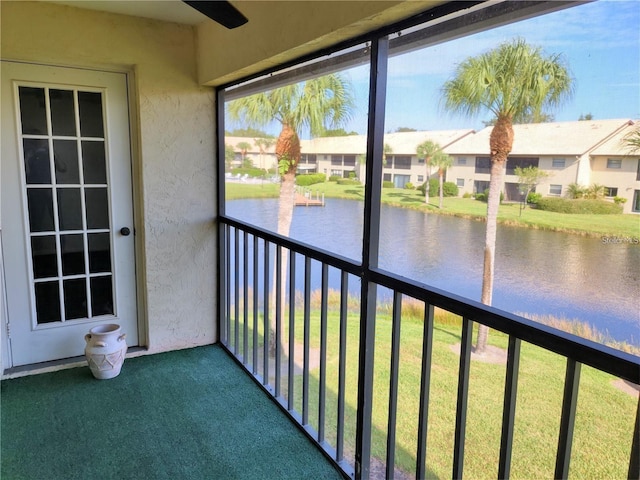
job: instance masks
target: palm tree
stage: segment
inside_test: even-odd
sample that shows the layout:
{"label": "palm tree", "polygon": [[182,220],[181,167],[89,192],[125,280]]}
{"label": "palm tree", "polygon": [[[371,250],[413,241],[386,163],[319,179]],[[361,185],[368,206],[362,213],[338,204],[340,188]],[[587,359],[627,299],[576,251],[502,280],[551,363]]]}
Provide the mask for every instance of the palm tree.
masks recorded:
{"label": "palm tree", "polygon": [[[324,76],[253,95],[229,102],[227,110],[231,120],[241,121],[251,127],[262,127],[274,121],[281,123],[281,131],[275,145],[275,152],[278,163],[278,171],[281,177],[278,210],[278,220],[277,233],[284,236],[289,236],[295,202],[295,177],[301,154],[299,134],[306,127],[312,136],[319,136],[329,128],[337,128],[349,119],[354,106],[354,101],[350,84],[341,74],[330,74]],[[275,331],[275,315],[271,315],[269,342],[271,354],[275,353],[276,346]],[[284,278],[288,269],[285,255],[281,264],[280,275]],[[284,305],[285,289],[282,289],[282,305]]]}
{"label": "palm tree", "polygon": [[233,162],[235,158],[235,150],[233,146],[228,144],[225,144],[225,171],[230,170]]}
{"label": "palm tree", "polygon": [[443,197],[443,187],[444,175],[446,171],[453,163],[453,159],[447,154],[441,151],[437,151],[434,155],[431,161],[432,164],[438,167],[439,183],[439,208],[442,209]]}
{"label": "palm tree", "polygon": [[[485,110],[495,115],[496,121],[490,136],[491,167],[487,214],[481,301],[488,306],[492,303],[497,217],[505,163],[512,148],[514,136],[513,124],[544,109],[557,106],[571,95],[573,81],[561,55],[557,54],[545,56],[540,48],[528,45],[523,39],[517,39],[501,44],[488,52],[467,59],[458,65],[453,78],[443,85],[444,107],[450,111],[472,117]],[[475,349],[477,353],[485,353],[489,328],[480,325]]]}
{"label": "palm tree", "polygon": [[425,204],[429,204],[430,183],[429,185],[430,175],[431,159],[436,153],[441,151],[441,147],[437,143],[427,140],[417,146],[416,151],[418,158],[424,158],[425,162],[426,173],[425,194]]}
{"label": "palm tree", "polygon": [[308,128],[312,136],[320,135],[328,128],[336,128],[342,125],[350,116],[354,103],[350,86],[345,78],[339,74],[331,74],[302,82],[289,85],[232,101],[228,105],[228,114],[232,120],[244,122],[247,126],[261,128],[275,120],[280,123],[282,128],[276,143],[275,150],[281,182],[279,201],[278,225],[277,232],[282,235],[289,236],[294,204],[295,176],[300,157],[300,141],[299,136],[303,128]]}
{"label": "palm tree", "polygon": [[383,166],[387,166],[387,155],[391,155],[393,153],[393,149],[390,144],[386,143],[384,143],[383,150],[383,155],[382,159],[383,161]]}
{"label": "palm tree", "polygon": [[267,149],[274,145],[275,140],[271,138],[255,138],[254,141],[254,145],[258,147],[260,156],[260,167],[268,171],[268,169],[264,165],[264,159],[263,157]]}
{"label": "palm tree", "polygon": [[240,142],[235,146],[240,150],[241,154],[241,157],[243,164],[246,157],[247,151],[251,148],[251,144],[245,141],[241,142]]}

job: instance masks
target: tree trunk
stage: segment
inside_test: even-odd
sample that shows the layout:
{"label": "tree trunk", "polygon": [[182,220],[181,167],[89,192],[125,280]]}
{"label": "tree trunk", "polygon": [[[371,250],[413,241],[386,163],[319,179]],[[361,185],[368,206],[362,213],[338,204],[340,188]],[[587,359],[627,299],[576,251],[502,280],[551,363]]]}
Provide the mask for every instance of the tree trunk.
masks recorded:
{"label": "tree trunk", "polygon": [[[278,215],[277,234],[289,237],[295,203],[295,176],[300,157],[300,142],[297,133],[288,124],[283,124],[282,130],[277,141],[275,151],[281,176],[281,180],[278,209]],[[270,355],[274,356],[278,347],[275,336],[276,326],[275,310],[276,288],[276,275],[280,274],[282,282],[280,301],[281,308],[285,310],[286,294],[286,284],[288,261],[288,255],[283,255],[279,273],[274,267],[274,278],[271,297],[272,301],[271,309],[274,313],[270,315],[269,342]]]}
{"label": "tree trunk", "polygon": [[[502,116],[498,118],[490,136],[491,158],[491,167],[489,191],[487,202],[487,213],[484,258],[483,280],[482,285],[481,302],[487,305],[491,305],[493,288],[494,272],[495,250],[497,231],[497,218],[500,201],[500,195],[502,186],[504,169],[508,155],[513,145],[513,130],[510,118]],[[475,352],[481,354],[485,353],[488,337],[488,326],[479,325]]]}
{"label": "tree trunk", "polygon": [[430,190],[429,179],[430,181],[429,174],[429,169],[430,171],[429,162],[429,158],[425,159],[426,170],[426,174],[425,193],[425,204],[429,205],[429,196]]}

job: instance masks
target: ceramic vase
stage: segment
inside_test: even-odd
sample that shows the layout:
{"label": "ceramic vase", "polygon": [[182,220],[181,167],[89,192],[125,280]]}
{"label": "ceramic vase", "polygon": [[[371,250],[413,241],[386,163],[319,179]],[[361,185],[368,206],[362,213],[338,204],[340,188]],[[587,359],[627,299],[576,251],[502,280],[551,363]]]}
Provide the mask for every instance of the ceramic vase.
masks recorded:
{"label": "ceramic vase", "polygon": [[127,346],[125,340],[126,334],[122,333],[118,324],[106,324],[93,327],[85,337],[86,344],[85,351],[85,355],[91,371],[95,378],[100,379],[108,379],[116,377],[120,372],[125,356],[127,350]]}

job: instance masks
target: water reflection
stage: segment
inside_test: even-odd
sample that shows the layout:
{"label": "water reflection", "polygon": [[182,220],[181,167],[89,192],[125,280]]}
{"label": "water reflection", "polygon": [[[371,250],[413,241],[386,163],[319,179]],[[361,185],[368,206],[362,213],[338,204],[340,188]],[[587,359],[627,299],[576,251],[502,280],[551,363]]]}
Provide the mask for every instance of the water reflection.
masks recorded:
{"label": "water reflection", "polygon": [[[640,344],[640,246],[626,243],[605,243],[599,238],[590,238],[567,234],[499,225],[497,245],[493,305],[506,311],[579,319],[618,339]],[[484,229],[483,222],[384,206],[381,211],[380,266],[390,271],[474,300],[479,300],[481,288]],[[294,213],[291,237],[306,243],[357,260],[361,258],[362,203],[348,200],[330,199],[324,207],[297,207]],[[237,200],[227,202],[227,214],[273,231],[277,224],[277,200]]]}

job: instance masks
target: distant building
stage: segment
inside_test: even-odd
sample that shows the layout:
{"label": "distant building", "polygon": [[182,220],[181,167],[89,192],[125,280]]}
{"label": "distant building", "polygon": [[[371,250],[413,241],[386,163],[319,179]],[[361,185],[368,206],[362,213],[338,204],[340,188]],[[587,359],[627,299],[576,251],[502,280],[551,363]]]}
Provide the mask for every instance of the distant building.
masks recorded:
{"label": "distant building", "polygon": [[[518,167],[536,166],[550,175],[537,186],[536,191],[544,196],[565,196],[569,184],[576,183],[585,187],[594,184],[604,185],[606,198],[625,197],[624,213],[640,213],[640,153],[631,154],[623,139],[638,126],[637,122],[623,119],[514,125],[514,145],[507,161],[503,190],[505,199],[518,202],[522,197],[514,170]],[[446,172],[446,180],[455,183],[459,189],[459,194],[483,192],[489,185],[490,170],[489,137],[493,127],[486,127],[478,132],[466,130],[400,132],[385,135],[384,140],[390,151],[386,154],[382,180],[392,181],[397,188],[403,188],[408,182],[418,186],[426,181],[427,176],[437,174],[436,167],[428,168],[423,158],[418,158],[416,152],[418,145],[428,140],[439,144],[453,159],[453,164]],[[314,173],[325,173],[328,177],[332,176],[365,178],[366,135],[338,137],[323,137],[301,141],[302,155],[298,170],[299,174]],[[261,155],[256,146],[246,154],[256,166],[264,169],[275,168],[276,160],[273,146]],[[236,137],[226,137],[225,142],[233,146],[248,139]]]}

